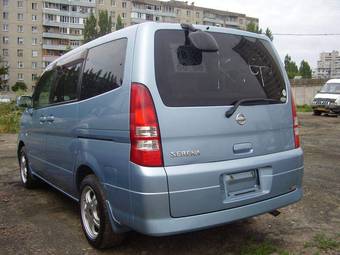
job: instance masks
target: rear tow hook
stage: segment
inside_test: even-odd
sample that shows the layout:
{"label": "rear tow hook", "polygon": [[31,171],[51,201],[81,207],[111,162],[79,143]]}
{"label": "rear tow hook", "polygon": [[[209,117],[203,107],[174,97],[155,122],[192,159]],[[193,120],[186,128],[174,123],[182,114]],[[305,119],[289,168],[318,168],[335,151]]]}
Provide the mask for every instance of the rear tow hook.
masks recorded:
{"label": "rear tow hook", "polygon": [[275,210],[268,213],[270,214],[275,217],[276,217],[282,213],[278,210]]}

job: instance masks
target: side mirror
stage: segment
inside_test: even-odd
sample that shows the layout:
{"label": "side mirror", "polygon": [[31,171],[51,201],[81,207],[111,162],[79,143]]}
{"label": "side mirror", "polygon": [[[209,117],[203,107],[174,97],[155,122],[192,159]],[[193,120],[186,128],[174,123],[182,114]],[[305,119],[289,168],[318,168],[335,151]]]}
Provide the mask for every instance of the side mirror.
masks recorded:
{"label": "side mirror", "polygon": [[30,96],[19,96],[16,101],[16,105],[19,107],[24,108],[31,108],[32,106],[32,97]]}
{"label": "side mirror", "polygon": [[208,33],[203,31],[198,30],[194,32],[190,32],[188,36],[190,41],[194,47],[204,52],[217,52],[219,49],[218,45],[215,39],[212,35]]}

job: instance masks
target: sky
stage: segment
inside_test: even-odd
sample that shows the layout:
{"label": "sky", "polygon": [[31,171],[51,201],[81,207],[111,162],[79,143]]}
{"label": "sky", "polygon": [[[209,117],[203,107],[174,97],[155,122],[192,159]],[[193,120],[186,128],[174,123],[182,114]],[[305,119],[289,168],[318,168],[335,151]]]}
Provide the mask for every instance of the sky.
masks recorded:
{"label": "sky", "polygon": [[[336,33],[340,34],[340,0],[195,0],[195,5],[205,7],[243,13],[250,16],[259,18],[260,23],[260,27],[264,30],[268,27],[272,30],[273,34],[278,33],[314,33]],[[340,50],[340,35],[336,36],[314,36],[308,37],[284,36],[274,35],[274,44],[280,55],[283,61],[285,55],[289,54],[295,62],[299,65],[302,60],[307,60],[312,67],[315,68],[319,57],[319,53],[325,51]]]}

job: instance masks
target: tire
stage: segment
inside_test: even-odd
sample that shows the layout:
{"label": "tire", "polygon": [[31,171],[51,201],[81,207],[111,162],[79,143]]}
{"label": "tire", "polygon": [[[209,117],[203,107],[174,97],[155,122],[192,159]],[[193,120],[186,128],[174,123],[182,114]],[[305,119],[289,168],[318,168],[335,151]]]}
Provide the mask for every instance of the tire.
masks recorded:
{"label": "tire", "polygon": [[22,183],[25,188],[30,189],[37,187],[38,183],[38,181],[32,174],[29,164],[25,147],[23,146],[20,151],[19,157],[20,177]]}
{"label": "tire", "polygon": [[318,116],[322,115],[321,114],[321,112],[316,110],[314,110],[313,113],[313,115]]}
{"label": "tire", "polygon": [[95,175],[87,175],[81,183],[80,188],[80,196],[79,207],[81,223],[83,230],[88,241],[92,246],[98,249],[103,249],[108,248],[119,245],[124,240],[125,234],[118,234],[113,232],[107,208],[105,201],[106,201],[104,193],[101,185]]}

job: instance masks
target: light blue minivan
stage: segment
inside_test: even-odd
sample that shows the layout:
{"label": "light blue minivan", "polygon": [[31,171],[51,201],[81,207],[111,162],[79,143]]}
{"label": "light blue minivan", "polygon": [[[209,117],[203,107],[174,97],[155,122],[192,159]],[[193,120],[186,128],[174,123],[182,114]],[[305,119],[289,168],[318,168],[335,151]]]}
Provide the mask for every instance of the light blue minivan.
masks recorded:
{"label": "light blue minivan", "polygon": [[93,247],[102,248],[113,246],[121,242],[125,232],[132,230],[149,235],[158,236],[177,234],[211,227],[269,212],[278,213],[277,209],[299,201],[302,196],[303,154],[299,141],[297,117],[288,79],[278,55],[269,39],[265,36],[227,28],[149,22],[125,28],[92,41],[69,52],[51,63],[44,71],[32,96],[18,98],[18,106],[26,107],[21,120],[21,129],[18,140],[18,155],[21,179],[25,187],[33,188],[38,180],[42,180],[79,202],[81,223],[87,239]]}

